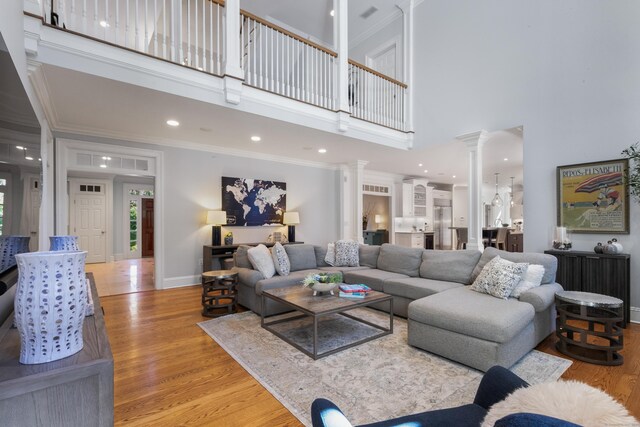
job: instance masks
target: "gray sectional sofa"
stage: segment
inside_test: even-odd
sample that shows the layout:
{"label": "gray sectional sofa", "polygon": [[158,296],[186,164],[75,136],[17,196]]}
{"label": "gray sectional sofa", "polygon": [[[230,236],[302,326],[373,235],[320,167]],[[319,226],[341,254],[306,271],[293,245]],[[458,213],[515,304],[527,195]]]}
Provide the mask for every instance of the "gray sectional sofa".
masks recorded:
{"label": "gray sectional sofa", "polygon": [[[511,253],[488,247],[482,254],[478,251],[447,251],[415,249],[388,244],[377,246],[360,245],[360,267],[332,267],[325,263],[326,248],[305,244],[284,246],[291,263],[291,275],[265,279],[260,272],[253,270],[246,253],[247,247],[240,247],[234,257],[236,270],[239,274],[239,303],[257,313],[261,314],[261,294],[263,290],[291,286],[300,286],[302,280],[307,274],[324,271],[342,271],[345,283],[363,283],[375,290],[394,296],[393,314],[408,318],[408,344],[484,371],[495,365],[509,367],[550,334],[555,328],[554,294],[562,287],[554,282],[557,265],[556,257],[535,253]],[[543,285],[525,292],[517,299],[504,300],[470,290],[468,285],[473,282],[486,263],[498,255],[513,262],[525,262],[544,265]],[[289,309],[268,299],[264,315],[279,314]]]}

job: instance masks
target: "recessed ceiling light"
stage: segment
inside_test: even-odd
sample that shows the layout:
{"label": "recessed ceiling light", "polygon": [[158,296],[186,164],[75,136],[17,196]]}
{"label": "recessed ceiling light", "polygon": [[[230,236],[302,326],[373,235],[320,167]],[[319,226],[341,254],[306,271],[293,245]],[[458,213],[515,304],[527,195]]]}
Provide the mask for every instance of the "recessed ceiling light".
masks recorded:
{"label": "recessed ceiling light", "polygon": [[261,141],[261,137],[259,136],[251,136],[251,138],[250,138],[252,142],[259,142]]}
{"label": "recessed ceiling light", "polygon": [[505,158],[502,160],[507,161],[508,161],[508,158]]}
{"label": "recessed ceiling light", "polygon": [[327,152],[328,151],[324,148],[320,148],[319,150],[318,148],[318,153],[319,153],[323,154]]}
{"label": "recessed ceiling light", "polygon": [[180,124],[177,120],[171,119],[170,119],[166,121],[166,124],[170,126],[175,127],[179,126]]}
{"label": "recessed ceiling light", "polygon": [[33,157],[29,156],[25,156],[25,159],[31,161],[33,160]]}
{"label": "recessed ceiling light", "polygon": [[41,162],[43,160],[41,158],[37,158],[39,159],[37,160]]}
{"label": "recessed ceiling light", "polygon": [[16,148],[20,150],[24,150],[25,148],[22,146],[16,146]]}
{"label": "recessed ceiling light", "polygon": [[103,20],[99,22],[99,25],[104,28],[108,28],[110,26],[108,22],[104,20]]}
{"label": "recessed ceiling light", "polygon": [[331,17],[335,16],[335,10],[332,9],[330,12],[330,16],[333,16]]}
{"label": "recessed ceiling light", "polygon": [[103,156],[102,159],[105,160],[111,160],[111,158],[107,156]]}
{"label": "recessed ceiling light", "polygon": [[102,164],[101,163],[100,168],[105,168],[108,166],[106,164]]}
{"label": "recessed ceiling light", "polygon": [[451,176],[454,178],[456,178],[456,175]]}
{"label": "recessed ceiling light", "polygon": [[426,169],[425,168],[424,173],[428,173],[428,170]]}
{"label": "recessed ceiling light", "polygon": [[419,163],[418,166],[421,167],[424,165],[421,163]]}

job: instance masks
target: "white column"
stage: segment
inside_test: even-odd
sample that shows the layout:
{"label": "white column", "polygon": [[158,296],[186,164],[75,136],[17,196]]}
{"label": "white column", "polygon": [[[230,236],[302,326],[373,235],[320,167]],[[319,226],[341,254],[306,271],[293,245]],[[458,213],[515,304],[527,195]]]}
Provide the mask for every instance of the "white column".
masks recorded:
{"label": "white column", "polygon": [[350,108],[348,95],[349,85],[348,54],[349,56],[348,35],[348,0],[334,0],[334,22],[337,26],[337,36],[336,45],[338,57],[337,60],[338,64],[337,71],[337,88],[339,124],[339,130],[344,131],[348,130],[350,112]]}
{"label": "white column", "polygon": [[239,0],[226,0],[224,10],[224,57],[223,72],[225,87],[225,97],[227,102],[234,104],[239,104],[242,90],[242,83],[244,76],[241,66],[240,55],[240,9]]}
{"label": "white column", "polygon": [[341,205],[342,209],[341,222],[342,220],[341,235],[341,239],[352,239],[363,243],[362,215],[363,213],[362,189],[364,173],[364,168],[368,163],[368,161],[357,160],[346,164],[341,165]]}
{"label": "white column", "polygon": [[405,115],[405,131],[414,131],[413,122],[414,100],[413,69],[414,35],[414,14],[413,9],[415,5],[415,0],[406,0],[397,5],[403,11],[403,80],[407,85],[406,96],[404,101]]}
{"label": "white column", "polygon": [[40,121],[41,129],[41,151],[40,155],[41,159],[42,176],[41,189],[41,203],[39,213],[39,251],[45,251],[49,249],[49,236],[54,235],[54,195],[53,138],[47,120]]}
{"label": "white column", "polygon": [[482,192],[482,147],[488,138],[488,132],[484,130],[458,136],[457,138],[465,143],[468,151],[468,195],[469,199],[468,208],[468,238],[467,249],[483,250],[484,248],[482,241],[482,202],[481,198]]}

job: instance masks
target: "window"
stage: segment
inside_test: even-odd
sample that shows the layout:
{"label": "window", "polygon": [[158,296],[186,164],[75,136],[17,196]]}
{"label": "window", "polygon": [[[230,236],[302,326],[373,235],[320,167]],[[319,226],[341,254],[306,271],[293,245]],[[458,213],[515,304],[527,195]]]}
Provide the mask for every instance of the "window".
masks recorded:
{"label": "window", "polygon": [[129,191],[129,195],[133,196],[152,197],[154,196],[154,191],[152,190],[131,189],[130,189]]}
{"label": "window", "polygon": [[5,208],[5,198],[7,194],[7,179],[3,177],[0,181],[0,235],[5,235],[5,214],[4,216]]}
{"label": "window", "polygon": [[138,204],[137,200],[130,200],[129,203],[129,248],[130,252],[137,252],[137,242],[138,220]]}

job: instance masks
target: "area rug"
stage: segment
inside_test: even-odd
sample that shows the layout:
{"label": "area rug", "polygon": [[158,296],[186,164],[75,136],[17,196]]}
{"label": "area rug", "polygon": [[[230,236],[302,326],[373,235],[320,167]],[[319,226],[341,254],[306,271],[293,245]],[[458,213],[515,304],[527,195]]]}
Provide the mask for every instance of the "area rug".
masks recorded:
{"label": "area rug", "polygon": [[[369,423],[414,413],[471,403],[483,373],[476,370],[407,345],[407,321],[399,318],[394,318],[394,333],[337,353],[315,361],[260,326],[260,317],[250,311],[201,322],[197,324],[237,361],[305,425],[310,425],[310,406],[315,398],[325,397],[337,404],[354,424]],[[571,361],[533,350],[510,369],[531,384],[557,380],[570,365]],[[388,325],[388,315],[371,309],[359,309],[352,313],[382,326]],[[302,340],[308,339],[309,324],[301,321],[283,327],[281,331]],[[329,323],[319,325],[319,331],[331,331],[323,337],[331,339],[340,326],[340,318],[325,320],[333,323],[332,328],[325,328]],[[366,333],[355,328],[354,335],[359,336]]]}

